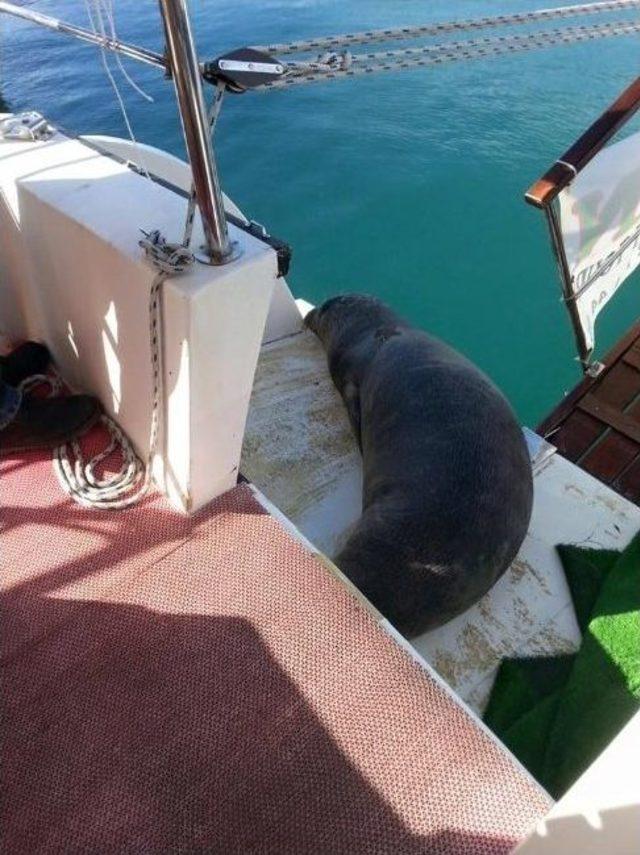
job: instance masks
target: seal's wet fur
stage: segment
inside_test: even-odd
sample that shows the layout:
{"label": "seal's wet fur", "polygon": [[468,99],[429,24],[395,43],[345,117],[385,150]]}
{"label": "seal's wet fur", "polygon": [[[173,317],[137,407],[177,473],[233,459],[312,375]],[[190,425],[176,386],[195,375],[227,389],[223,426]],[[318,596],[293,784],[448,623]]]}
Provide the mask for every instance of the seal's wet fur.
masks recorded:
{"label": "seal's wet fur", "polygon": [[533,490],[531,468],[525,440],[510,405],[490,380],[465,358],[443,342],[410,326],[377,299],[361,295],[346,295],[331,299],[307,315],[306,324],[319,338],[327,351],[330,374],[344,401],[364,459],[363,513],[346,545],[335,558],[336,564],[389,620],[405,635],[412,636],[447,622],[482,597],[510,565],[525,537],[531,514]]}

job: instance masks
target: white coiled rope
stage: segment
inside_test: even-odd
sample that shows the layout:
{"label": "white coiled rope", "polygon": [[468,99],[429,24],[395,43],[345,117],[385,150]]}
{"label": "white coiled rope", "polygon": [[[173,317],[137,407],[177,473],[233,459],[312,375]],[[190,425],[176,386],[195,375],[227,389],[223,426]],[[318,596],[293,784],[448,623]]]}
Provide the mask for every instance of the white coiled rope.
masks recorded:
{"label": "white coiled rope", "polygon": [[[79,440],[75,440],[54,449],[53,456],[53,465],[59,482],[65,492],[79,504],[86,508],[119,509],[128,507],[139,501],[147,492],[150,482],[149,470],[137,456],[129,440],[114,421],[104,414],[99,419],[110,434],[110,441],[105,449],[92,457],[89,461],[85,461]],[[122,456],[122,462],[118,471],[103,478],[97,477],[97,467],[115,451]]]}
{"label": "white coiled rope", "polygon": [[58,374],[55,371],[50,374],[40,374],[30,375],[19,383],[18,387],[21,393],[27,392],[42,384],[49,385],[49,393],[48,397],[54,397],[62,390],[62,383]]}
{"label": "white coiled rope", "polygon": [[[139,243],[148,259],[158,271],[152,283],[149,298],[149,322],[152,376],[152,407],[148,454],[145,464],[140,460],[128,439],[116,422],[106,415],[100,417],[111,438],[107,447],[86,462],[78,440],[56,447],[53,457],[54,470],[63,489],[73,500],[84,507],[95,509],[123,509],[135,504],[144,497],[150,486],[153,460],[157,449],[161,408],[164,400],[161,328],[161,307],[162,285],[168,276],[184,272],[194,261],[194,255],[182,244],[167,243],[158,230],[146,233]],[[98,467],[113,453],[121,454],[122,462],[118,471],[102,478],[97,476]]]}

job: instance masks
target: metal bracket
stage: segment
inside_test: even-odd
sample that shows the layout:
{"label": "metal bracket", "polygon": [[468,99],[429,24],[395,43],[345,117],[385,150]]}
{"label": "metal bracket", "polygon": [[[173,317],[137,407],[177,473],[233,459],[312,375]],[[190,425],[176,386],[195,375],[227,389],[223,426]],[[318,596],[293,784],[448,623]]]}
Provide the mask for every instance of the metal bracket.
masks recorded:
{"label": "metal bracket", "polygon": [[249,234],[268,245],[276,252],[278,263],[278,277],[286,276],[289,272],[292,255],[292,247],[286,242],[269,234],[263,225],[252,220],[246,223],[242,223],[231,215],[227,214],[227,219]]}
{"label": "metal bracket", "polygon": [[599,361],[595,361],[587,364],[583,364],[584,372],[585,375],[591,378],[596,378],[603,372],[606,367],[605,364]]}
{"label": "metal bracket", "polygon": [[[289,273],[292,255],[292,248],[287,242],[269,234],[264,226],[252,220],[246,221],[226,211],[227,222],[232,224],[240,230],[259,240],[273,249],[277,255],[278,278],[285,276]],[[202,248],[194,253],[197,260],[203,263],[210,263],[210,259],[204,254]],[[228,260],[232,261],[239,257],[237,242],[231,241],[232,254]]]}
{"label": "metal bracket", "polygon": [[27,142],[46,140],[54,135],[55,130],[40,113],[33,111],[8,116],[0,121],[0,138],[7,140],[29,141]]}
{"label": "metal bracket", "polygon": [[275,80],[281,77],[284,73],[284,65],[276,60],[268,54],[251,48],[245,47],[233,51],[205,64],[203,70],[204,79],[211,83],[216,83],[221,79],[230,91],[240,93]]}
{"label": "metal bracket", "polygon": [[[219,262],[212,259],[211,255],[206,245],[201,245],[198,250],[194,251],[194,257],[199,263],[208,265],[219,264]],[[229,249],[224,258],[224,263],[226,264],[236,260],[241,257],[242,251],[237,241],[229,241]]]}

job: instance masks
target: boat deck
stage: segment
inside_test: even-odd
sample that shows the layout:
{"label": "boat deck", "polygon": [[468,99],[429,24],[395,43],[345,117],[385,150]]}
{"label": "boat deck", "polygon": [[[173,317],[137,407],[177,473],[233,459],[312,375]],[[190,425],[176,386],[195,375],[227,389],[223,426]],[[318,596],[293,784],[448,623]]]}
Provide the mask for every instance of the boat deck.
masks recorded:
{"label": "boat deck", "polygon": [[640,506],[640,323],[636,323],[629,332],[603,360],[605,367],[598,377],[584,379],[538,427],[538,432],[557,448],[561,454],[635,504]]}
{"label": "boat deck", "polygon": [[2,537],[3,823],[4,848],[15,855],[58,852],[427,853],[508,853],[549,807],[549,798],[425,665],[417,661],[329,564],[284,526],[250,485],[240,485],[191,519],[176,513],[156,494],[129,511],[101,512],[81,509],[60,491],[47,453],[0,460],[4,531]]}
{"label": "boat deck", "polygon": [[[505,657],[550,655],[572,652],[580,645],[580,634],[565,577],[555,548],[557,543],[597,542],[606,548],[622,549],[640,526],[640,510],[564,459],[556,450],[527,431],[534,470],[534,508],[529,532],[513,565],[479,603],[445,625],[411,640],[412,646],[474,711],[483,714],[499,664]],[[328,372],[326,355],[315,334],[302,332],[265,345],[260,352],[244,441],[241,471],[272,502],[319,551],[330,556],[335,555],[361,513],[362,461],[343,403]]]}
{"label": "boat deck", "polygon": [[362,500],[362,461],[343,402],[329,375],[326,354],[316,336],[308,330],[262,346],[258,361],[244,439],[240,469],[321,552],[332,557],[338,552],[361,514]]}

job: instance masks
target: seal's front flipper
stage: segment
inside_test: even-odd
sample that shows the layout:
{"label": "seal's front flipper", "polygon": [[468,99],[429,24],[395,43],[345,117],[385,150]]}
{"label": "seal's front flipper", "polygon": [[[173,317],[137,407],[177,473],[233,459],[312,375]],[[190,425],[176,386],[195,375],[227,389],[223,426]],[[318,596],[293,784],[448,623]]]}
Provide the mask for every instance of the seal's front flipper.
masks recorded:
{"label": "seal's front flipper", "polygon": [[352,382],[347,382],[342,391],[342,395],[357,443],[362,452],[361,433],[361,422],[360,399],[358,387]]}

